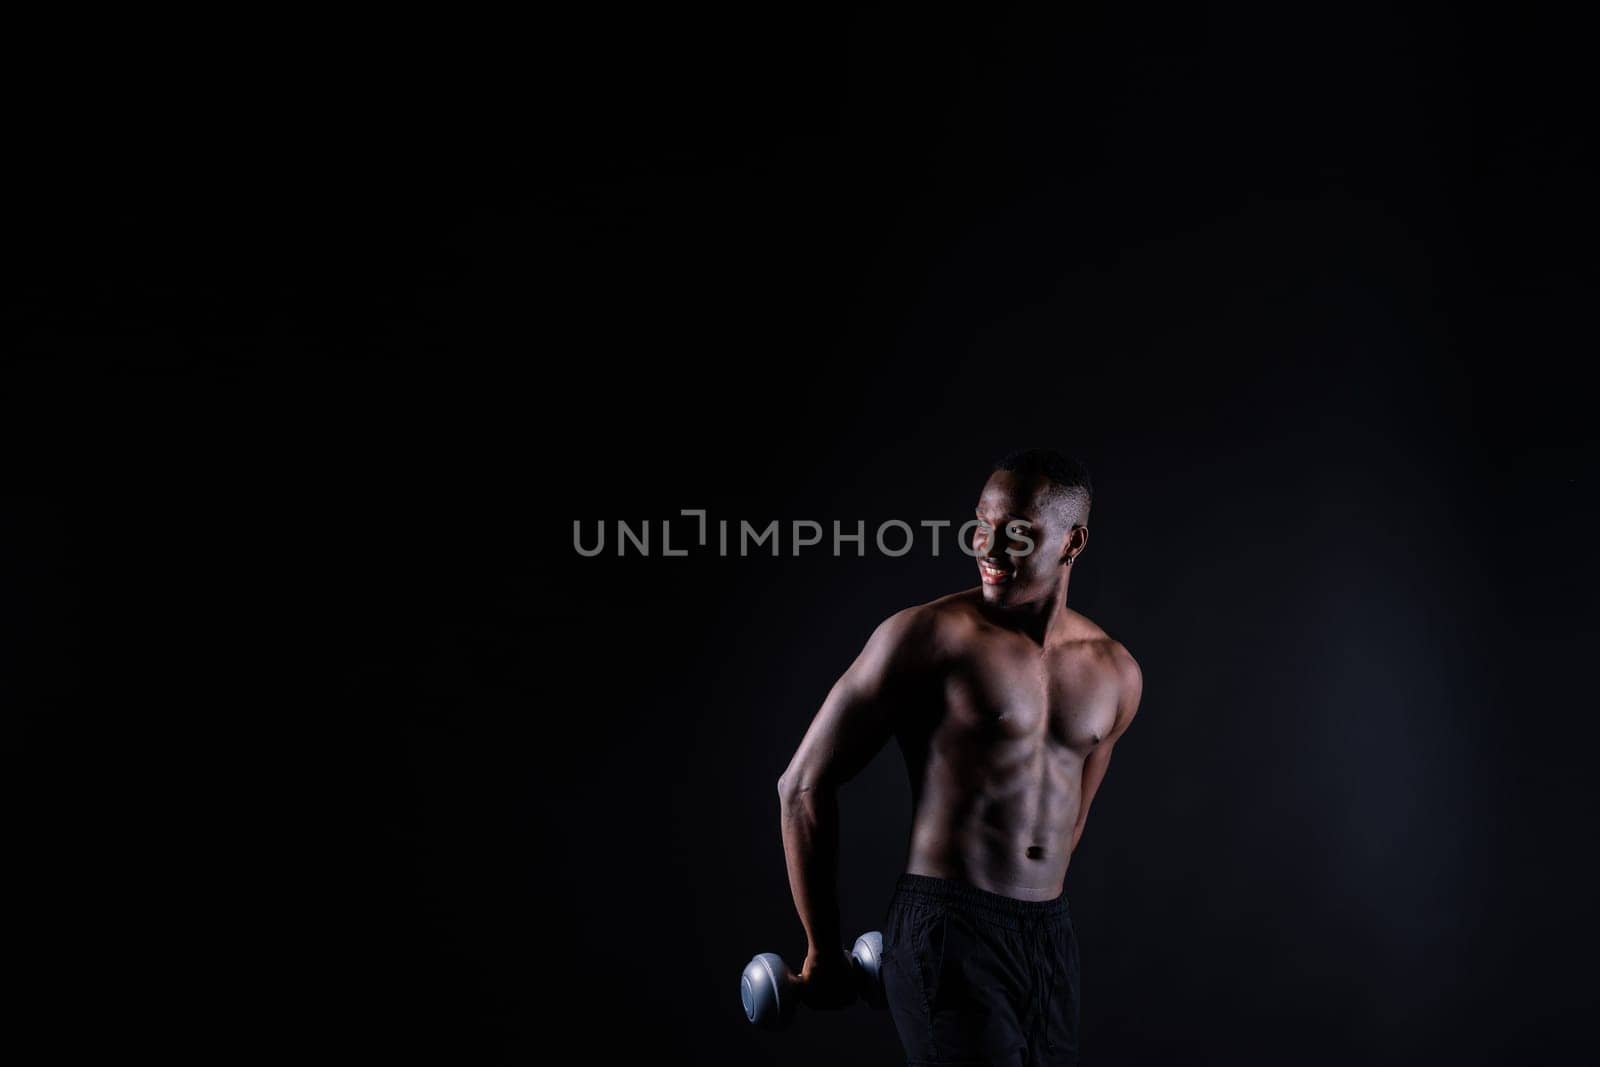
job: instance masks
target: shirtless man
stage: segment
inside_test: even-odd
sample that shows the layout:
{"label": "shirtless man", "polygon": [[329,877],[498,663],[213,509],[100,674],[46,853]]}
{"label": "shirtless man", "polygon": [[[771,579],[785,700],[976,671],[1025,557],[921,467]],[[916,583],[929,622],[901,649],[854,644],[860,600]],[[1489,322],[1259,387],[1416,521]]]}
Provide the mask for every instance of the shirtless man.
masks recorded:
{"label": "shirtless man", "polygon": [[1073,564],[1086,547],[1091,485],[1083,466],[1053,451],[1029,448],[999,461],[981,492],[975,516],[984,523],[972,541],[981,585],[895,612],[877,626],[859,655],[831,689],[778,782],[789,884],[809,943],[800,977],[800,1000],[815,1008],[848,1004],[855,993],[838,915],[838,791],[894,736],[905,759],[912,787],[913,813],[907,860],[884,916],[883,972],[891,1016],[911,1063],[1074,1064],[1078,1062],[1078,953],[1066,906],[1064,877],[1117,740],[1135,716],[1141,693],[1141,670],[1125,648],[1065,602]]}

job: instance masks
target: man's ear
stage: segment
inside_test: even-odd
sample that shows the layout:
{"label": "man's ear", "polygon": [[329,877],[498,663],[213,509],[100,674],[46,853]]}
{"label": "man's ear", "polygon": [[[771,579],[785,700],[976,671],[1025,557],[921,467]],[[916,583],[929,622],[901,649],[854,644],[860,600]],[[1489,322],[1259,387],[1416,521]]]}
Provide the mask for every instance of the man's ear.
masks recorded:
{"label": "man's ear", "polygon": [[1088,530],[1086,525],[1076,524],[1069,532],[1068,536],[1065,540],[1061,556],[1057,564],[1065,564],[1082,553],[1087,542],[1088,536]]}

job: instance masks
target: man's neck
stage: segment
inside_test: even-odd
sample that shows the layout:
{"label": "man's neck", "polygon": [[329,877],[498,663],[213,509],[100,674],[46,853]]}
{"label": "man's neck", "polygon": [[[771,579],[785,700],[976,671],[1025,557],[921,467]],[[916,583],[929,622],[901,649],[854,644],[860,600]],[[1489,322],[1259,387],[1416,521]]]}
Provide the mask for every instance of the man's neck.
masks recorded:
{"label": "man's neck", "polygon": [[1042,647],[1061,636],[1070,625],[1071,613],[1066,605],[1070,572],[1064,567],[1058,583],[1052,594],[1033,602],[1008,607],[988,606],[995,615]]}

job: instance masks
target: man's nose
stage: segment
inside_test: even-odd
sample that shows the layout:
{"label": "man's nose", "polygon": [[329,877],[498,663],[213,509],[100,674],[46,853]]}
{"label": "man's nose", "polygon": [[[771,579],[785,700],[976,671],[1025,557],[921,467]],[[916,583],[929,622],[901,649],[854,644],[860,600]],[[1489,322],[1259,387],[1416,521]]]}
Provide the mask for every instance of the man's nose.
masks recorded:
{"label": "man's nose", "polygon": [[1003,540],[993,528],[982,528],[979,532],[981,550],[979,554],[984,558],[997,558],[1003,554]]}

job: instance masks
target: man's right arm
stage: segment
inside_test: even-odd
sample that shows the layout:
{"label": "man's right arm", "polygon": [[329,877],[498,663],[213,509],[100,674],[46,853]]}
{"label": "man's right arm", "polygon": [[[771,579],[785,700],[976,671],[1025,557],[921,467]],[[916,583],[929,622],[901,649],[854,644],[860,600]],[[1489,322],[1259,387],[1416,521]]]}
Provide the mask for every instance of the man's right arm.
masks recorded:
{"label": "man's right arm", "polygon": [[[910,607],[880,622],[856,659],[832,687],[778,782],[783,840],[792,893],[809,942],[803,978],[816,967],[830,969],[842,952],[837,882],[839,828],[837,794],[840,786],[854,777],[893,736],[909,683],[926,657],[930,616],[924,607]],[[846,996],[841,983],[837,996]]]}

